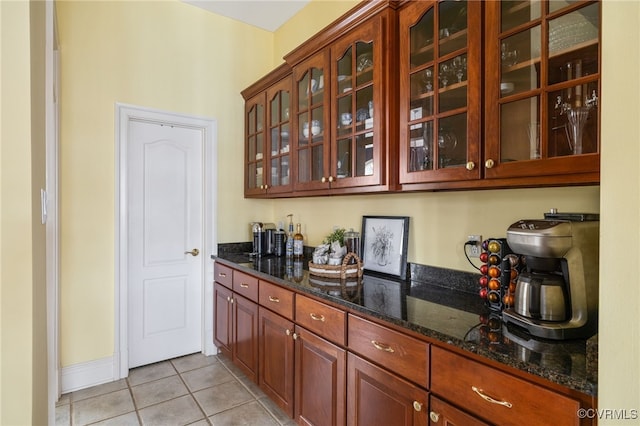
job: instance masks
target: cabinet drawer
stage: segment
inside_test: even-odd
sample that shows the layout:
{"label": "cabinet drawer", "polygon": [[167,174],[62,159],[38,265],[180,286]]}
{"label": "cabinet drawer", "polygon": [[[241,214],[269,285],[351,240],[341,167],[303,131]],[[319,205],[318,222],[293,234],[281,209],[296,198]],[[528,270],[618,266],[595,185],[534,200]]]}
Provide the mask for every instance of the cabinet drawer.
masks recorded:
{"label": "cabinet drawer", "polygon": [[332,307],[325,304],[297,294],[295,306],[295,321],[300,325],[316,333],[322,337],[341,345],[345,345],[345,337],[346,315],[344,311]]}
{"label": "cabinet drawer", "polygon": [[233,289],[236,293],[240,294],[249,299],[257,303],[258,301],[258,279],[250,275],[237,271],[233,271]]}
{"label": "cabinet drawer", "polygon": [[581,404],[577,401],[480,363],[437,347],[433,347],[431,355],[431,391],[491,423],[505,425],[522,425],[525,418],[527,424],[548,424],[551,418],[554,425],[575,425],[580,422],[576,413]]}
{"label": "cabinet drawer", "polygon": [[390,329],[355,316],[349,314],[348,323],[348,345],[349,349],[377,363],[424,388],[428,387],[429,372],[428,368],[429,362],[429,344]]}
{"label": "cabinet drawer", "polygon": [[230,289],[232,288],[233,270],[229,267],[221,264],[215,261],[214,268],[214,280]]}
{"label": "cabinet drawer", "polygon": [[293,320],[294,314],[294,293],[291,291],[264,281],[260,281],[259,286],[259,304],[269,309],[290,320]]}

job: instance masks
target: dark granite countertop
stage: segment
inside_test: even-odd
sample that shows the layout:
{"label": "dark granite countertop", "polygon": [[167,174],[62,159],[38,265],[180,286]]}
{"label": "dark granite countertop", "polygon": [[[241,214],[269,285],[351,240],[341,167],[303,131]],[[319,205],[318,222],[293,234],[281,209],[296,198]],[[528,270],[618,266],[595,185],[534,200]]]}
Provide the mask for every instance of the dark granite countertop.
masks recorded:
{"label": "dark granite countertop", "polygon": [[308,260],[298,262],[282,257],[267,256],[256,259],[249,257],[247,253],[220,251],[218,255],[211,258],[230,266],[303,293],[307,293],[416,332],[427,337],[546,379],[550,381],[592,396],[597,395],[597,363],[593,362],[594,356],[587,353],[587,342],[583,340],[559,341],[541,340],[507,326],[497,317],[492,316],[490,311],[476,294],[469,291],[468,283],[477,279],[474,274],[458,271],[412,264],[410,270],[411,278],[406,281],[366,274],[360,279],[348,279],[342,285],[339,280],[317,277],[308,273]]}

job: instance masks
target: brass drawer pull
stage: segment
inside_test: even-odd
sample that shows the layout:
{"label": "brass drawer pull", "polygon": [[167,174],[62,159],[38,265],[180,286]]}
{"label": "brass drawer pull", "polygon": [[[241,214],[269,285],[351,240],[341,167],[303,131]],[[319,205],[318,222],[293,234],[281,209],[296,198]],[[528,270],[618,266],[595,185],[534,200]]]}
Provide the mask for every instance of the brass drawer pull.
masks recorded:
{"label": "brass drawer pull", "polygon": [[491,403],[500,405],[504,406],[508,408],[512,408],[512,404],[510,402],[506,401],[499,401],[492,398],[484,394],[482,390],[474,386],[472,386],[472,390],[478,395],[486,401]]}
{"label": "brass drawer pull", "polygon": [[227,276],[226,273],[219,273],[219,276],[225,278]]}
{"label": "brass drawer pull", "polygon": [[270,302],[279,303],[280,301],[280,299],[276,297],[272,296],[268,296],[268,298]]}
{"label": "brass drawer pull", "polygon": [[325,317],[322,315],[318,315],[314,313],[310,313],[310,317],[314,320],[316,321],[320,321],[324,322],[325,321]]}
{"label": "brass drawer pull", "polygon": [[393,348],[391,346],[372,340],[371,342],[376,349],[387,352],[392,353],[394,353],[395,352]]}
{"label": "brass drawer pull", "polygon": [[249,285],[245,283],[242,283],[241,282],[240,287],[244,288],[248,288],[249,286]]}

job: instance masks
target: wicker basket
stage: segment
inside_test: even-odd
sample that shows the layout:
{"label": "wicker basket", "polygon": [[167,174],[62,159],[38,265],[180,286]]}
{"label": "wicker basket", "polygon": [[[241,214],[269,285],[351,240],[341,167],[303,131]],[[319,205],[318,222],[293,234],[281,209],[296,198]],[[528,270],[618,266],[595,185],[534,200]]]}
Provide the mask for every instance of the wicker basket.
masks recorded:
{"label": "wicker basket", "polygon": [[[333,265],[317,264],[310,261],[309,264],[309,274],[327,278],[345,279],[347,278],[360,277],[363,275],[363,269],[361,261],[358,255],[353,252],[345,254],[341,265]],[[352,257],[356,260],[356,264],[351,265],[347,264]]]}

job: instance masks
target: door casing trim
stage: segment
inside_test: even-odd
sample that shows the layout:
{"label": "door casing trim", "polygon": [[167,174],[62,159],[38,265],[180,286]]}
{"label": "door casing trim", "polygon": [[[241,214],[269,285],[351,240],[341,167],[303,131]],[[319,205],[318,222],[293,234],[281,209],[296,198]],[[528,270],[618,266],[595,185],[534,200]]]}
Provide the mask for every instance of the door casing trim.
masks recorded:
{"label": "door casing trim", "polygon": [[203,222],[202,227],[204,234],[202,285],[201,289],[202,317],[202,352],[206,355],[216,354],[217,349],[213,344],[213,284],[213,262],[209,260],[211,255],[217,255],[217,235],[216,222],[217,200],[217,174],[214,169],[217,162],[217,123],[215,119],[193,116],[121,103],[115,103],[115,195],[115,234],[114,337],[114,381],[128,376],[128,320],[127,315],[128,293],[127,243],[128,239],[127,218],[128,211],[127,200],[127,143],[129,124],[131,120],[153,121],[171,125],[185,126],[203,130],[205,137],[203,152]]}

